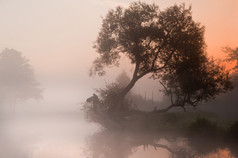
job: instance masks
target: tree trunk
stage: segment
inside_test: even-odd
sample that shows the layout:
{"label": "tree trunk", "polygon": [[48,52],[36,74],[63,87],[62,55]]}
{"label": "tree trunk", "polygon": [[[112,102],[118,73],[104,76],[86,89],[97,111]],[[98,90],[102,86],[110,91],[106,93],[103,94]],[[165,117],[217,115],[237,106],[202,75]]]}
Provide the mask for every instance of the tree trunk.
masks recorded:
{"label": "tree trunk", "polygon": [[133,78],[127,86],[119,93],[116,103],[116,109],[118,110],[123,109],[123,101],[125,97],[128,93],[134,86],[136,82],[138,79],[133,77]]}
{"label": "tree trunk", "polygon": [[151,112],[157,113],[160,113],[167,112],[174,107],[178,107],[178,105],[177,104],[173,104],[163,109],[155,110]]}
{"label": "tree trunk", "polygon": [[133,78],[127,86],[121,91],[120,95],[120,99],[122,99],[123,100],[128,92],[133,88],[137,80],[137,78]]}
{"label": "tree trunk", "polygon": [[123,104],[123,101],[125,97],[128,93],[134,86],[138,79],[139,79],[137,75],[139,69],[139,65],[140,65],[139,61],[137,60],[134,71],[133,76],[129,84],[119,93],[118,100],[118,104],[117,106],[118,108],[122,108]]}

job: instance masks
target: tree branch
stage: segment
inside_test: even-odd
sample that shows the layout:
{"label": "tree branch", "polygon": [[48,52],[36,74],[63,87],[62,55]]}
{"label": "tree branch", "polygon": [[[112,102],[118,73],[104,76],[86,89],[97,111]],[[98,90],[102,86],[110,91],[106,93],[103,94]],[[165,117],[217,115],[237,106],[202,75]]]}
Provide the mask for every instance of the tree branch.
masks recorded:
{"label": "tree branch", "polygon": [[164,88],[169,95],[170,93],[170,99],[172,104],[174,104],[173,99],[173,95],[170,89],[170,91],[169,91],[164,84],[160,81],[159,80],[160,83]]}
{"label": "tree branch", "polygon": [[153,69],[155,65],[155,63],[158,57],[158,55],[161,49],[161,46],[158,51],[157,51],[154,59],[153,60],[151,67],[151,69]]}
{"label": "tree branch", "polygon": [[156,143],[152,143],[154,144],[149,144],[151,145],[156,149],[157,148],[161,148],[165,149],[171,153],[174,154],[175,153],[172,149],[165,145]]}
{"label": "tree branch", "polygon": [[133,75],[133,76],[129,84],[121,91],[120,96],[119,95],[120,100],[123,100],[126,94],[132,89],[136,82],[139,78],[138,78],[137,74],[139,70],[139,66],[140,64],[138,60],[137,59],[135,69]]}
{"label": "tree branch", "polygon": [[166,108],[152,111],[155,113],[160,113],[169,111],[171,108],[175,107],[179,107],[179,105],[177,104],[172,104]]}
{"label": "tree branch", "polygon": [[137,75],[138,79],[139,79],[147,74],[151,72],[160,70],[166,67],[166,64],[163,65],[163,66],[156,69],[153,68],[152,70],[151,68],[146,71],[145,71],[138,76]]}

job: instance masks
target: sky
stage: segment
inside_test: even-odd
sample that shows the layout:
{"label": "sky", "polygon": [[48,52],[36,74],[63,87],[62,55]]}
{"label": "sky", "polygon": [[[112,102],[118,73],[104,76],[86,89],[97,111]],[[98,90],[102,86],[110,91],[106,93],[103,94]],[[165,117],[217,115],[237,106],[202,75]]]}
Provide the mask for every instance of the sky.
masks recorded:
{"label": "sky", "polygon": [[[122,58],[123,62],[121,67],[109,71],[105,77],[89,77],[89,70],[97,54],[92,47],[95,40],[100,29],[102,18],[109,10],[114,8],[119,5],[126,7],[133,0],[0,0],[0,52],[6,48],[15,49],[23,53],[35,70],[36,79],[42,84],[44,99],[38,103],[30,104],[33,102],[24,103],[24,106],[17,106],[15,110],[18,112],[31,111],[42,112],[41,118],[37,121],[37,114],[35,118],[29,114],[23,113],[23,119],[18,119],[14,125],[10,119],[9,127],[5,125],[1,132],[7,131],[7,136],[12,140],[18,137],[21,144],[13,143],[19,147],[24,148],[24,144],[28,144],[27,140],[40,137],[39,144],[34,157],[51,157],[46,153],[53,153],[58,154],[54,157],[75,157],[76,152],[75,144],[90,131],[95,131],[94,127],[88,127],[88,123],[83,123],[73,118],[65,120],[52,117],[51,119],[47,118],[48,114],[52,116],[50,112],[56,110],[64,112],[73,111],[80,109],[78,105],[93,93],[95,89],[113,81],[117,75],[124,69],[131,73],[133,69],[132,65],[128,67],[126,58]],[[185,3],[186,7],[192,6],[193,18],[206,27],[205,36],[208,55],[212,55],[218,58],[223,58],[224,54],[221,50],[224,46],[238,47],[238,0],[141,0],[150,3],[155,3],[160,6],[161,10],[174,4],[178,4]],[[137,92],[144,96],[146,91],[149,99],[152,89],[157,92],[158,84],[154,82],[143,79],[136,84]],[[8,142],[2,141],[4,150]],[[137,155],[143,156],[139,149]],[[35,134],[41,133],[41,136],[35,136]],[[36,104],[40,106],[31,106]],[[11,149],[9,153],[14,152]]]}
{"label": "sky", "polygon": [[[72,95],[85,97],[103,84],[111,82],[116,77],[115,72],[119,72],[127,67],[130,71],[133,67],[127,66],[109,72],[107,76],[102,78],[97,77],[91,78],[87,75],[92,63],[96,56],[96,52],[92,47],[99,31],[102,19],[110,8],[112,9],[119,5],[128,6],[132,0],[20,0],[0,0],[0,52],[5,48],[13,48],[23,53],[25,57],[29,59],[31,64],[34,68],[37,77],[44,86],[50,85],[55,87],[65,85],[66,88],[63,90],[59,88],[57,92],[66,91],[69,87],[69,82],[72,86],[71,91]],[[208,54],[219,58],[223,58],[224,54],[221,50],[224,46],[238,47],[238,0],[147,0],[148,3],[155,3],[160,6],[161,10],[176,3],[177,4],[185,3],[187,7],[192,6],[193,18],[206,27],[205,36]],[[54,91],[48,92],[53,96]],[[55,96],[56,100],[59,97]]]}

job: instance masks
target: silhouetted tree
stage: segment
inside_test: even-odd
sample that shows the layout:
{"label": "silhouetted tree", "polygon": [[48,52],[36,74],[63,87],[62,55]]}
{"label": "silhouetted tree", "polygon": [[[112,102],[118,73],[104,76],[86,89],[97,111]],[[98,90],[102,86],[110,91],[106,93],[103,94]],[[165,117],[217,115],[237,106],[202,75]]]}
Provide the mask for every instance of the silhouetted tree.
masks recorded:
{"label": "silhouetted tree", "polygon": [[[98,157],[107,158],[112,158],[110,157],[119,158],[124,158],[133,157],[133,154],[142,147],[146,150],[151,148],[155,149],[155,151],[158,149],[163,149],[168,152],[168,156],[174,158],[180,158],[180,157],[184,158],[193,157],[194,153],[193,149],[190,149],[185,141],[182,143],[178,141],[175,140],[177,139],[171,139],[168,143],[160,142],[158,140],[164,137],[161,137],[162,133],[158,134],[155,135],[149,132],[145,132],[137,131],[130,132],[125,129],[125,131],[124,132],[120,132],[106,129],[97,133],[96,133],[89,138],[88,145],[88,153],[94,158],[100,158]],[[158,156],[161,151],[158,150]],[[167,141],[165,137],[164,141]]]}
{"label": "silhouetted tree", "polygon": [[22,53],[17,51],[13,49],[4,49],[0,54],[0,96],[2,100],[2,101],[9,102],[16,101],[17,99],[26,100],[32,98],[36,99],[40,99],[41,97],[41,91],[43,91],[39,88],[39,84],[35,79],[34,72],[32,67],[29,63],[29,60],[22,56]]}
{"label": "silhouetted tree", "polygon": [[171,105],[167,108],[163,110],[166,111],[173,107],[181,107],[185,110],[185,105],[192,105],[195,109],[199,102],[208,101],[214,99],[216,95],[227,92],[233,88],[232,84],[230,80],[230,76],[228,71],[225,71],[225,68],[216,64],[214,60],[205,58],[204,57],[203,61],[198,61],[202,58],[195,58],[187,56],[183,62],[176,62],[174,68],[171,68],[164,73],[161,78],[161,83],[164,87],[165,94],[169,96],[171,101]]}
{"label": "silhouetted tree", "polygon": [[[139,79],[148,74],[157,79],[162,80],[162,84],[169,91],[173,88],[178,96],[179,101],[182,96],[190,103],[211,98],[220,93],[229,89],[229,74],[222,71],[222,68],[217,65],[211,60],[207,58],[205,49],[206,47],[204,40],[204,27],[192,19],[191,8],[186,9],[184,4],[180,5],[175,5],[164,10],[160,11],[158,6],[154,4],[148,4],[141,2],[134,2],[127,8],[118,7],[114,10],[110,10],[103,20],[101,29],[94,47],[99,55],[94,62],[90,71],[92,76],[94,74],[105,75],[104,67],[118,65],[121,55],[127,56],[135,67],[132,78],[127,86],[118,92],[117,98],[116,102],[121,102],[125,96],[132,88]],[[122,107],[122,104],[116,103],[116,106]],[[176,106],[184,105],[176,103]]]}
{"label": "silhouetted tree", "polygon": [[238,71],[238,47],[234,49],[230,48],[231,47],[226,47],[225,49],[224,47],[224,52],[228,54],[227,55],[226,61],[231,62],[235,62],[235,66],[233,68],[237,73]]}
{"label": "silhouetted tree", "polygon": [[225,47],[223,50],[227,55],[226,59],[224,60],[230,64],[233,64],[232,71],[233,69],[232,77],[234,85],[236,88],[238,85],[238,47],[233,49],[234,48],[229,47]]}

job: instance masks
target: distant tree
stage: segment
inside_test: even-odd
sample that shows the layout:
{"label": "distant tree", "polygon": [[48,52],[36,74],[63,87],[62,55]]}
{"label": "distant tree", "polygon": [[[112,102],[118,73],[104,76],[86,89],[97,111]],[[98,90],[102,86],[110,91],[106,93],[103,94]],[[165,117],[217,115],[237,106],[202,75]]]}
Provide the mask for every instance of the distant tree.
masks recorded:
{"label": "distant tree", "polygon": [[9,102],[14,102],[18,99],[22,100],[26,100],[31,98],[35,99],[39,99],[42,98],[41,93],[40,85],[36,80],[34,74],[33,67],[29,64],[29,60],[22,56],[22,53],[17,51],[13,49],[4,49],[0,54],[0,96],[2,100],[2,101]]}
{"label": "distant tree", "polygon": [[232,74],[233,82],[236,88],[238,85],[238,46],[237,48],[225,47],[223,50],[227,55],[225,59],[225,61],[229,63],[230,65],[230,63],[234,63],[234,66],[232,68],[233,73]]}
{"label": "distant tree", "polygon": [[125,71],[122,71],[116,79],[116,82],[119,86],[123,88],[127,86],[130,82],[130,78]]}
{"label": "distant tree", "polygon": [[[183,96],[187,102],[193,102],[210,99],[221,92],[224,92],[229,89],[229,76],[228,72],[223,72],[222,68],[217,65],[206,57],[206,45],[204,39],[204,27],[192,19],[191,8],[186,9],[184,4],[180,5],[175,5],[164,10],[160,11],[158,6],[154,4],[148,4],[141,2],[134,2],[127,8],[118,7],[114,10],[110,10],[107,14],[102,23],[102,27],[95,43],[94,47],[99,55],[94,62],[90,71],[92,76],[96,74],[101,75],[105,74],[104,68],[113,65],[119,65],[119,60],[122,54],[127,56],[135,67],[132,78],[127,86],[118,92],[117,98],[116,102],[121,102],[139,79],[148,74],[154,78],[160,80],[164,87],[169,93],[173,87],[176,93],[178,101]],[[183,104],[176,104],[176,106],[183,106]],[[123,106],[121,103],[116,106]]]}
{"label": "distant tree", "polygon": [[225,53],[227,53],[227,56],[225,60],[229,62],[235,62],[235,65],[233,69],[237,71],[238,71],[238,47],[234,49],[233,49],[230,47],[225,47],[224,50]]}

